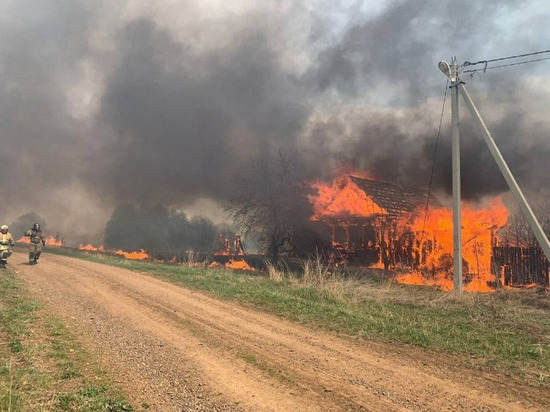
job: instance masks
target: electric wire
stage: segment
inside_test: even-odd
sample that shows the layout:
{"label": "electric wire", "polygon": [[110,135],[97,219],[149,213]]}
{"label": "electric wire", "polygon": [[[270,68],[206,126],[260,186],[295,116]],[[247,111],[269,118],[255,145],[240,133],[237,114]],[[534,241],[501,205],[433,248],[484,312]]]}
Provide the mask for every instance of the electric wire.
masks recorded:
{"label": "electric wire", "polygon": [[480,71],[486,72],[487,70],[525,64],[537,62],[550,59],[550,57],[536,59],[532,59],[520,62],[513,63],[501,65],[490,67],[488,67],[489,62],[490,63],[501,61],[521,58],[543,54],[550,53],[550,49],[548,50],[543,50],[534,52],[515,55],[486,60],[482,60],[475,62],[465,61],[461,66],[461,68],[482,64],[484,65],[483,69],[472,69],[462,71],[465,73],[474,73]]}
{"label": "electric wire", "polygon": [[543,61],[548,60],[550,60],[550,57],[545,57],[547,58],[533,59],[531,60],[508,64],[489,67],[485,67],[482,69],[477,69],[463,70],[463,73],[473,73],[477,72],[482,71],[484,72],[488,70],[506,67],[513,66],[521,65],[530,63]]}
{"label": "electric wire", "polygon": [[481,64],[486,64],[492,62],[506,60],[518,58],[531,56],[541,54],[550,53],[550,48],[549,50],[545,50],[534,52],[517,55],[510,56],[492,59],[486,60],[482,60],[473,63],[468,61],[464,62],[463,66],[467,66]]}
{"label": "electric wire", "polygon": [[449,79],[447,78],[445,86],[445,89],[440,118],[436,140],[434,150],[431,170],[429,183],[428,188],[428,193],[426,202],[424,218],[422,230],[421,234],[420,245],[422,245],[428,214],[429,206],[431,195],[436,158],[439,143],[441,134],[441,131],[446,102],[447,92],[449,85]]}

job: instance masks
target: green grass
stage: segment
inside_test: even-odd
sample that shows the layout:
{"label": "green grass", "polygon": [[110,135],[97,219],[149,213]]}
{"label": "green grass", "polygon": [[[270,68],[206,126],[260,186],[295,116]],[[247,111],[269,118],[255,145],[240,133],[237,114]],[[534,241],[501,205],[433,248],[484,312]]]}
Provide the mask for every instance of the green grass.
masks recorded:
{"label": "green grass", "polygon": [[291,386],[294,384],[292,377],[277,368],[276,366],[264,361],[260,361],[254,354],[240,352],[236,355],[247,363],[271,377],[286,385]]}
{"label": "green grass", "polygon": [[86,259],[153,275],[187,288],[206,292],[215,297],[239,302],[311,327],[328,330],[342,335],[424,348],[438,353],[457,355],[464,365],[481,370],[504,373],[527,381],[532,384],[550,387],[550,295],[537,294],[535,290],[510,290],[487,294],[466,293],[458,295],[426,287],[407,286],[369,276],[332,275],[314,284],[304,282],[304,277],[286,273],[272,281],[266,273],[243,273],[220,269],[192,268],[183,266],[127,260],[119,257],[64,249],[56,249],[49,252]]}
{"label": "green grass", "polygon": [[72,333],[56,318],[46,313],[40,305],[31,298],[24,282],[9,269],[1,272],[0,281],[0,412],[55,411],[124,411],[133,410],[110,384],[107,376],[99,369],[91,366],[93,361],[82,348]]}

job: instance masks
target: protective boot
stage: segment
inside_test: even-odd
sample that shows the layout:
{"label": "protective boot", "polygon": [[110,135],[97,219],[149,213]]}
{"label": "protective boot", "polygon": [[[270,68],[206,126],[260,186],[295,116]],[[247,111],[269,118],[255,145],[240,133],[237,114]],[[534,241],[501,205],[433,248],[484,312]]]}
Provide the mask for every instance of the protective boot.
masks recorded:
{"label": "protective boot", "polygon": [[40,258],[41,252],[39,251],[37,252],[35,252],[35,258],[34,256],[35,262],[36,265],[38,262],[39,256]]}
{"label": "protective boot", "polygon": [[0,260],[0,268],[6,268],[6,261],[2,260]]}
{"label": "protective boot", "polygon": [[29,263],[30,265],[34,265],[36,263],[35,256],[34,252],[29,252]]}

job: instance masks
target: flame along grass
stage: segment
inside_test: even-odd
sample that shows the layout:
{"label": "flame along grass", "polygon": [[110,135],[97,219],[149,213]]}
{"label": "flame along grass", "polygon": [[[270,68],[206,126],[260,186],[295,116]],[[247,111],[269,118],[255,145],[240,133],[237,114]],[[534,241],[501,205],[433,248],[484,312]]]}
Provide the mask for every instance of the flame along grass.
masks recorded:
{"label": "flame along grass", "polygon": [[213,269],[128,260],[113,256],[94,254],[59,248],[51,253],[65,254],[149,274],[187,288],[205,292],[218,298],[240,302],[303,324],[345,335],[376,341],[392,342],[397,345],[410,345],[453,355],[453,362],[460,362],[464,366],[487,372],[503,373],[523,384],[527,383],[550,388],[550,294],[535,289],[505,290],[490,294],[466,293],[459,295],[442,291],[437,288],[403,285],[381,275],[382,271],[375,271],[356,273],[324,266],[320,260],[303,261],[303,271],[293,272],[274,267],[265,272],[237,272],[222,268]]}
{"label": "flame along grass", "polygon": [[93,367],[94,360],[82,348],[70,330],[56,318],[44,312],[42,306],[31,298],[25,284],[8,269],[0,277],[0,343],[0,392],[0,411],[20,412],[29,411],[46,411],[61,410],[80,411],[105,410],[114,411],[133,410],[110,384],[105,374],[97,367]]}
{"label": "flame along grass", "polygon": [[[63,241],[55,238],[56,237],[51,236],[47,236],[46,239],[46,244],[49,246],[59,246],[59,247],[63,246]],[[23,236],[15,242],[20,243],[24,243],[29,244],[30,242],[30,238],[28,237]]]}

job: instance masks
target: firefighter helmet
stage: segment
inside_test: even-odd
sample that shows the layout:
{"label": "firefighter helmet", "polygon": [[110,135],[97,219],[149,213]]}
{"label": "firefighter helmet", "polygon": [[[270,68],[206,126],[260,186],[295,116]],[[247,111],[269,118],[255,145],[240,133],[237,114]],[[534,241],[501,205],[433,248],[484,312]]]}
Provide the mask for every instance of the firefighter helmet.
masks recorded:
{"label": "firefighter helmet", "polygon": [[40,230],[40,224],[38,223],[34,223],[33,225],[33,229],[36,230]]}
{"label": "firefighter helmet", "polygon": [[3,233],[7,233],[9,228],[8,227],[7,225],[2,225],[0,228],[0,229]]}

